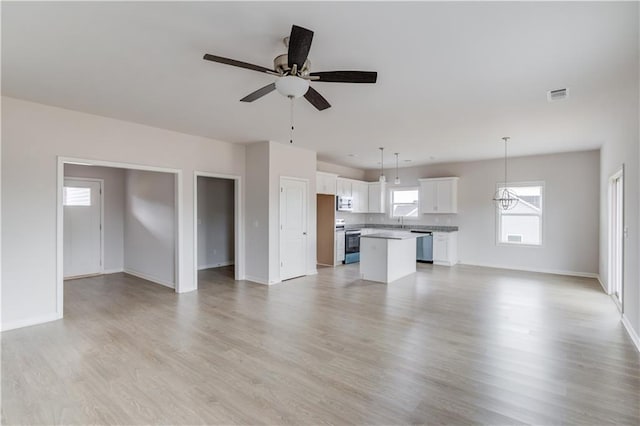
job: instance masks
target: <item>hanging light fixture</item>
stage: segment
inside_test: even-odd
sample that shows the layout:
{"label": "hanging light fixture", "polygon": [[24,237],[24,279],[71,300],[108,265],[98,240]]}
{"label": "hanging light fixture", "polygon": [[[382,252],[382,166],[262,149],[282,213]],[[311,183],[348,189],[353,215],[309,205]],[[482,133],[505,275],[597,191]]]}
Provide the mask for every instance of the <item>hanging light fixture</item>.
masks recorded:
{"label": "hanging light fixture", "polygon": [[496,204],[496,207],[503,210],[509,210],[513,208],[517,205],[519,200],[516,194],[508,189],[507,172],[507,143],[510,137],[503,137],[504,143],[505,156],[504,165],[504,181],[503,188],[497,190],[493,199]]}
{"label": "hanging light fixture", "polygon": [[379,180],[380,183],[386,182],[386,178],[384,174],[383,159],[383,152],[384,148],[382,147],[380,147],[381,157],[381,163],[380,161],[381,166],[381,170]]}
{"label": "hanging light fixture", "polygon": [[394,182],[395,185],[399,185],[401,183],[400,179],[398,175],[398,159],[399,153],[395,153],[396,161],[396,174]]}

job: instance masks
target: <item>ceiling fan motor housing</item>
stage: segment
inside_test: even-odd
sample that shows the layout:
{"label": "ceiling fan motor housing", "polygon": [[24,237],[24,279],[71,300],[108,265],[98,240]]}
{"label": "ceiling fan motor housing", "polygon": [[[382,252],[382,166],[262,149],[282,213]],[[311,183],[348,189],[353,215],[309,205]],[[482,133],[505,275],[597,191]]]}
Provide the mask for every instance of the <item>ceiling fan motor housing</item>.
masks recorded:
{"label": "ceiling fan motor housing", "polygon": [[[274,60],[274,70],[280,74],[285,75],[289,75],[291,69],[288,64],[288,54],[283,54],[278,56]],[[304,63],[301,69],[297,69],[297,76],[308,76],[310,72],[310,62],[308,58]]]}

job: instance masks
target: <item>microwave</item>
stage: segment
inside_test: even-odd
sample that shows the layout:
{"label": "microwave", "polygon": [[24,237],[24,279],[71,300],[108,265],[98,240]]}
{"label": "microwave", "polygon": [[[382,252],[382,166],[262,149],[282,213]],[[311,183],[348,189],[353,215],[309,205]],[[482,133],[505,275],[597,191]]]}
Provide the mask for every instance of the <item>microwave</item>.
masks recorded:
{"label": "microwave", "polygon": [[353,198],[351,197],[338,196],[336,200],[337,208],[335,208],[339,211],[349,211],[347,212],[353,211]]}

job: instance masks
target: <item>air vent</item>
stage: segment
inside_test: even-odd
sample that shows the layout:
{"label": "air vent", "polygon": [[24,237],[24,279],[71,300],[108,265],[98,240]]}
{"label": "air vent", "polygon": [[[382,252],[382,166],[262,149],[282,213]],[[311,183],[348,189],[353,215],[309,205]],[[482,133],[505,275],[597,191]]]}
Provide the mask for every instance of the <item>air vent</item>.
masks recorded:
{"label": "air vent", "polygon": [[564,89],[559,89],[548,91],[547,95],[548,99],[549,102],[553,102],[561,100],[567,99],[568,97],[569,92],[567,88],[562,88]]}

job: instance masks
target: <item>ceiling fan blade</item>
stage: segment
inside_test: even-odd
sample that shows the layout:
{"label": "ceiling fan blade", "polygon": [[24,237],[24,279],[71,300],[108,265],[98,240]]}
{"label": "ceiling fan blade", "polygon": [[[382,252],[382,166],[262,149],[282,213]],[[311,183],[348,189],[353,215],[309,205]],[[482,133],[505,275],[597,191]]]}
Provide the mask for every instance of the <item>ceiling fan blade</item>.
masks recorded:
{"label": "ceiling fan blade", "polygon": [[308,56],[313,37],[313,31],[294,25],[293,24],[289,39],[288,52],[288,65],[291,69],[295,63],[296,64],[299,71],[304,64]]}
{"label": "ceiling fan blade", "polygon": [[314,81],[329,82],[354,83],[376,83],[377,79],[377,72],[361,71],[328,71],[324,72],[316,72],[310,73],[310,76],[315,77],[319,77],[319,79]]}
{"label": "ceiling fan blade", "polygon": [[327,100],[319,93],[310,86],[304,97],[316,108],[321,111],[331,107]]}
{"label": "ceiling fan blade", "polygon": [[205,54],[203,58],[205,60],[221,63],[238,67],[252,70],[260,72],[271,73],[275,73],[275,71],[265,67],[231,59],[213,55]]}
{"label": "ceiling fan blade", "polygon": [[275,90],[276,87],[274,82],[270,84],[261,88],[246,96],[239,101],[243,102],[252,102],[266,95]]}

